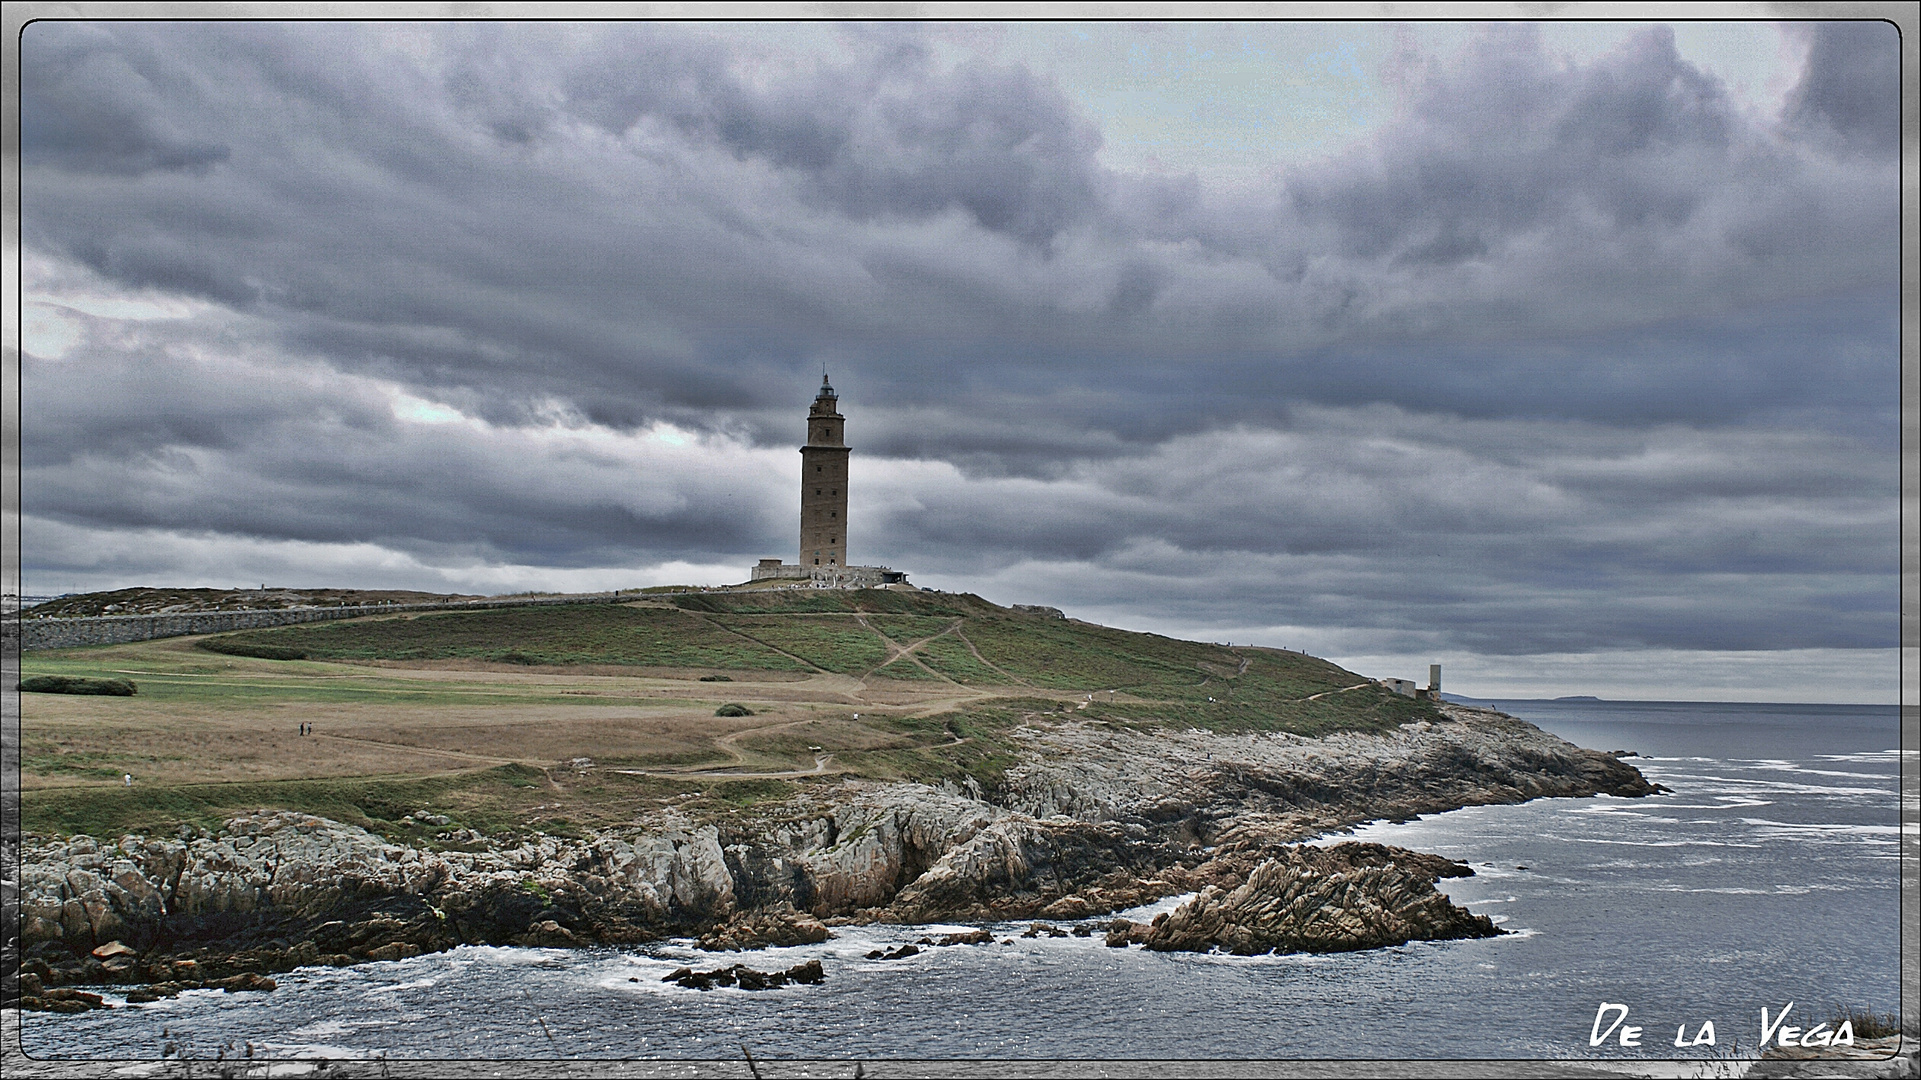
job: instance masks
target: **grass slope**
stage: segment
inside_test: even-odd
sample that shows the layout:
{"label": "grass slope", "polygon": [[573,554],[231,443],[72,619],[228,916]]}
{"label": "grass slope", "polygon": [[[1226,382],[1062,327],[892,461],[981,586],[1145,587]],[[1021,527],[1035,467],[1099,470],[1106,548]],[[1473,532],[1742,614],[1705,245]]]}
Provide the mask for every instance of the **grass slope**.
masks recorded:
{"label": "grass slope", "polygon": [[[1170,727],[1236,732],[1382,730],[1435,713],[1430,705],[1393,694],[1329,662],[1297,653],[1190,642],[1003,609],[970,594],[790,590],[681,596],[632,605],[584,605],[391,616],[26,655],[23,674],[139,679],[136,698],[28,695],[23,703],[23,823],[30,832],[107,832],[212,824],[237,811],[274,806],[322,814],[415,840],[406,812],[428,809],[483,832],[564,831],[620,821],[668,804],[709,816],[789,797],[798,786],[857,777],[929,781],[973,779],[990,792],[1021,751],[1014,727],[1078,719],[1149,731]],[[750,717],[715,717],[718,705],[736,700],[753,710]],[[724,671],[728,682],[698,681]]]}

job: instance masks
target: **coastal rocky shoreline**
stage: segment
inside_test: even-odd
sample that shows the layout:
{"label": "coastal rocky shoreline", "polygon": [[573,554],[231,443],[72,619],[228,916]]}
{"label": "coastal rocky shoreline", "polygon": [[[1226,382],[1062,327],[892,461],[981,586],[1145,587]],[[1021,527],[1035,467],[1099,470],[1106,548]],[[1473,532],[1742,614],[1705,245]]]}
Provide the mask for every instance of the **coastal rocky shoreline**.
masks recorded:
{"label": "coastal rocky shoreline", "polygon": [[399,959],[469,943],[559,947],[632,944],[684,935],[715,953],[821,941],[845,923],[993,922],[1025,919],[1090,920],[1174,894],[1198,895],[1149,926],[1116,920],[1104,927],[1109,945],[1199,951],[1331,951],[1498,933],[1489,921],[1450,905],[1433,882],[1472,871],[1442,858],[1374,844],[1302,845],[1363,822],[1543,797],[1644,796],[1659,790],[1617,756],[1579,748],[1499,713],[1446,706],[1446,722],[1418,722],[1386,735],[1343,733],[1316,739],[1280,734],[1144,733],[1092,722],[1020,729],[1029,752],[996,789],[851,780],[812,788],[790,801],[701,821],[671,809],[578,839],[539,834],[506,841],[450,830],[441,849],[406,847],[342,822],[277,810],[238,816],[215,833],[185,829],[168,837],[25,837],[21,854],[21,1004],[70,1012],[99,1003],[71,987],[138,983],[142,999],[197,987],[271,991],[271,974],[299,966]]}

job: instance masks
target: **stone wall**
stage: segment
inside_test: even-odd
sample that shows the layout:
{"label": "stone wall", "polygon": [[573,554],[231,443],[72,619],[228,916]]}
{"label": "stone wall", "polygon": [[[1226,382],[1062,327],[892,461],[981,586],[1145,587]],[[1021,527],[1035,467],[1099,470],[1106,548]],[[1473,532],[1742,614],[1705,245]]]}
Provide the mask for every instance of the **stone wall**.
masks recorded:
{"label": "stone wall", "polygon": [[906,575],[886,567],[863,566],[810,567],[811,574],[808,587],[823,589],[853,589],[876,588],[888,584],[906,584]]}
{"label": "stone wall", "polygon": [[502,598],[472,601],[248,610],[72,618],[22,619],[17,623],[21,652],[27,651],[134,642],[167,637],[232,631],[396,613],[593,603],[624,603],[640,598],[636,595],[607,593],[538,598]]}

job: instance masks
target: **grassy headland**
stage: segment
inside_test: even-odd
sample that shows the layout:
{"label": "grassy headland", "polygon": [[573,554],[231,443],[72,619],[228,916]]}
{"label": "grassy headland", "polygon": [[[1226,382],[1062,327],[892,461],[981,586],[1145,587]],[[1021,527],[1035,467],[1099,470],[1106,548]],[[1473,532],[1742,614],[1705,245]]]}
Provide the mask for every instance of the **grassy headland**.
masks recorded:
{"label": "grassy headland", "polygon": [[[211,825],[237,812],[268,807],[307,811],[417,841],[425,833],[406,818],[424,809],[482,833],[563,832],[624,820],[669,803],[699,814],[720,814],[792,795],[798,786],[847,778],[973,781],[990,791],[1018,755],[1015,727],[1078,720],[1146,730],[1163,727],[1321,734],[1342,730],[1388,730],[1434,711],[1325,661],[1293,652],[1182,641],[1001,608],[971,595],[885,590],[790,590],[651,597],[628,603],[397,615],[25,655],[22,674],[138,679],[136,698],[28,695],[23,704],[23,821],[28,832],[109,834]],[[717,706],[743,703],[752,716],[715,717]]]}

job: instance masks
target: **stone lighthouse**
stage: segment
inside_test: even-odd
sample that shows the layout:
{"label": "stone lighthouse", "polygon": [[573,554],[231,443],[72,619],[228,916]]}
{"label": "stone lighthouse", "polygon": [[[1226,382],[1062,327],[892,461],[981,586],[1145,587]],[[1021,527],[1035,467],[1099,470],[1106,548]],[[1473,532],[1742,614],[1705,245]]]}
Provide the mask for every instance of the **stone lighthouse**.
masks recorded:
{"label": "stone lighthouse", "polygon": [[822,383],[809,411],[807,442],[800,450],[802,457],[800,538],[800,565],[806,568],[847,566],[847,484],[851,449],[844,443],[844,418],[838,411],[838,397],[824,372]]}
{"label": "stone lighthouse", "polygon": [[848,489],[850,449],[844,441],[844,417],[838,412],[838,397],[826,374],[808,413],[806,443],[801,448],[800,550],[798,564],[785,564],[780,559],[767,558],[751,569],[751,582],[782,582],[776,587],[867,588],[895,585],[907,587],[907,574],[882,566],[855,566],[848,563]]}

